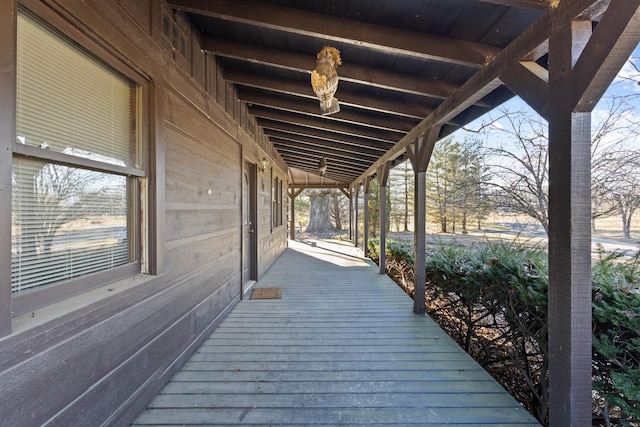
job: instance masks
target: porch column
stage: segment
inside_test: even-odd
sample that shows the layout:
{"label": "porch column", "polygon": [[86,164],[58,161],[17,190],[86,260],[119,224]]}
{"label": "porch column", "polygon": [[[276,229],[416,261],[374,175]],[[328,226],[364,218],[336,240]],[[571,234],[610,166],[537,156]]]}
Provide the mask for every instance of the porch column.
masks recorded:
{"label": "porch column", "polygon": [[380,237],[379,248],[380,246],[379,255],[379,274],[386,274],[386,234],[387,212],[387,206],[386,202],[387,196],[387,189],[389,172],[391,167],[391,162],[386,162],[378,168],[376,176],[379,187],[379,215]]}
{"label": "porch column", "polygon": [[352,206],[351,199],[351,189],[349,188],[340,188],[341,193],[348,199],[349,203],[349,234],[351,237],[351,204]]}
{"label": "porch column", "polygon": [[357,184],[355,188],[354,218],[354,246],[358,248],[359,234],[359,211],[358,207],[359,203],[359,194],[360,184]]}
{"label": "porch column", "polygon": [[553,426],[582,426],[591,424],[592,357],[591,316],[591,186],[590,178],[591,164],[591,113],[575,113],[568,100],[571,94],[571,71],[579,54],[591,32],[591,21],[583,22],[565,23],[566,28],[550,39],[549,114],[549,242],[548,252],[549,274],[548,307],[549,325],[550,419]]}
{"label": "porch column", "polygon": [[295,240],[295,198],[304,190],[302,189],[295,190],[297,189],[290,187],[287,193],[290,200],[290,231],[289,229],[290,236],[290,240]]}
{"label": "porch column", "polygon": [[363,184],[363,210],[364,214],[363,223],[363,253],[365,257],[368,257],[369,252],[368,250],[369,228],[369,210],[368,206],[369,198],[369,191],[370,177],[365,177]]}
{"label": "porch column", "polygon": [[351,240],[353,237],[353,188],[349,188],[349,194],[348,198],[349,204],[349,239]]}
{"label": "porch column", "polygon": [[414,197],[414,293],[413,297],[414,301],[414,313],[419,314],[426,313],[425,302],[426,262],[425,258],[426,220],[426,172],[435,143],[438,138],[440,130],[439,126],[432,128],[424,134],[408,145],[406,150],[412,165],[415,174]]}

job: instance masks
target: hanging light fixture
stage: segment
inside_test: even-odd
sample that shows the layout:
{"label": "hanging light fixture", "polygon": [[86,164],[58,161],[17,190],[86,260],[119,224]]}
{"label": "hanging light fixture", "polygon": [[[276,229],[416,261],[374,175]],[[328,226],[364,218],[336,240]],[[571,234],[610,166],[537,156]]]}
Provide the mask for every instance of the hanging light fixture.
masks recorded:
{"label": "hanging light fixture", "polygon": [[321,113],[324,115],[334,114],[340,111],[338,99],[334,97],[338,84],[337,66],[341,64],[340,53],[338,49],[326,45],[317,55],[316,68],[312,71],[311,78],[311,83],[313,90],[320,102]]}
{"label": "hanging light fixture", "polygon": [[318,169],[320,173],[320,174],[323,178],[326,174],[327,170],[327,165],[326,158],[323,156],[320,161],[319,164]]}

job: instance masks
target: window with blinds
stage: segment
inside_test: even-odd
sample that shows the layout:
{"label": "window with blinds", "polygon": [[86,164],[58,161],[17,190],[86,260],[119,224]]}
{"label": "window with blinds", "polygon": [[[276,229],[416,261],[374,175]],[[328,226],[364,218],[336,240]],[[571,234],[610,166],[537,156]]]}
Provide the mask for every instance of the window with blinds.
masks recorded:
{"label": "window with blinds", "polygon": [[133,186],[132,179],[122,174],[122,166],[136,167],[134,125],[135,88],[129,81],[89,56],[25,13],[20,13],[18,20],[16,134],[16,146],[36,147],[27,157],[18,148],[12,166],[12,291],[16,293],[62,282],[127,264],[132,261]]}

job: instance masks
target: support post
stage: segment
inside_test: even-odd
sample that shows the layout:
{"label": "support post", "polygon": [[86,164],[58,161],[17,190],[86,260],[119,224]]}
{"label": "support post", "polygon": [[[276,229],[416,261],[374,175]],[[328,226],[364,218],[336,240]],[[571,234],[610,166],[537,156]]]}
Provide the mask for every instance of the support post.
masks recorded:
{"label": "support post", "polygon": [[348,199],[349,203],[349,240],[353,239],[353,188],[349,188],[349,195]]}
{"label": "support post", "polygon": [[364,213],[363,224],[363,253],[365,257],[369,256],[368,246],[369,234],[369,209],[368,205],[369,201],[369,191],[370,177],[365,177],[363,184],[363,209]]}
{"label": "support post", "polygon": [[391,166],[391,162],[385,162],[383,166],[379,166],[376,176],[379,188],[379,224],[380,228],[379,257],[379,274],[386,274],[386,234],[387,212],[387,205],[386,201],[387,197],[387,189],[389,173]]}
{"label": "support post", "polygon": [[[591,112],[640,41],[640,0],[609,2],[594,31],[588,13],[580,18],[585,20],[573,21],[579,9],[574,9],[572,14],[558,12],[553,20],[549,42],[549,61],[548,80],[530,69],[541,71],[537,65],[529,64],[529,69],[517,64],[500,77],[508,86],[549,122],[549,298],[548,302],[549,334],[549,381],[550,407],[549,422],[552,427],[591,425],[591,227],[591,176]],[[569,8],[576,3],[564,2]]]}
{"label": "support post", "polygon": [[591,424],[591,357],[592,353],[591,332],[591,183],[590,179],[591,163],[591,113],[575,113],[571,104],[573,79],[571,71],[591,33],[591,22],[565,22],[564,28],[550,39],[549,62],[550,66],[549,83],[550,102],[549,143],[549,291],[548,303],[549,323],[550,426],[582,426]]}
{"label": "support post", "polygon": [[359,208],[358,210],[359,202],[359,194],[360,184],[357,184],[355,188],[355,198],[354,209],[355,213],[354,216],[354,246],[358,248],[359,236]]}
{"label": "support post", "polygon": [[290,240],[295,240],[295,198],[304,190],[302,189],[295,190],[297,189],[290,187],[287,193],[290,200],[290,228],[289,232],[290,236],[289,235]]}
{"label": "support post", "polygon": [[407,153],[411,162],[415,174],[414,197],[414,293],[413,297],[414,301],[414,313],[419,314],[426,314],[425,301],[426,263],[425,256],[426,222],[426,172],[434,146],[439,137],[440,127],[438,126],[432,128],[407,146]]}

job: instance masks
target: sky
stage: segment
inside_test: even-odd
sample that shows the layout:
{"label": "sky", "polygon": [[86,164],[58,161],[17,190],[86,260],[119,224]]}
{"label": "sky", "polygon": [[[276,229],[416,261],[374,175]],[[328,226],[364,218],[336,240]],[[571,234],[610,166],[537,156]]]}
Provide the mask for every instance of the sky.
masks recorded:
{"label": "sky", "polygon": [[[592,121],[595,125],[602,117],[606,112],[606,99],[607,95],[623,95],[634,94],[638,96],[634,101],[633,106],[633,111],[634,117],[628,118],[640,124],[640,44],[634,51],[631,56],[610,86],[602,100],[597,105],[592,114]],[[458,137],[464,138],[470,136],[472,137],[478,134],[473,132],[466,132],[465,129],[476,131],[482,126],[492,122],[499,114],[500,110],[518,111],[519,110],[527,111],[536,114],[526,103],[516,96],[503,104],[495,111],[487,114],[472,122],[456,133]],[[499,127],[505,126],[499,121],[492,123],[492,127]]]}

